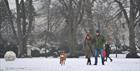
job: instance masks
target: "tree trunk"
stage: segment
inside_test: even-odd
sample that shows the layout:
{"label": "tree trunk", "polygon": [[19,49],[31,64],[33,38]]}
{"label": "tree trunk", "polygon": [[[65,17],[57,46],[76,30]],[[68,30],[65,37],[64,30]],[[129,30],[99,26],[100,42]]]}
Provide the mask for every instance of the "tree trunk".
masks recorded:
{"label": "tree trunk", "polygon": [[136,53],[135,40],[135,34],[134,27],[132,26],[130,26],[129,31],[129,41],[130,53],[134,54],[135,53]]}
{"label": "tree trunk", "polygon": [[18,56],[20,57],[24,55],[24,49],[22,39],[23,41],[23,35],[21,27],[22,23],[21,25],[21,13],[22,15],[20,6],[19,1],[20,0],[16,0],[16,6],[17,16],[16,23],[17,21],[17,26],[18,40],[18,47],[19,51]]}
{"label": "tree trunk", "polygon": [[134,32],[135,29],[135,25],[134,27],[135,22],[134,24],[135,19],[135,15],[134,12],[135,14],[134,9],[135,11],[134,5],[132,0],[130,0],[130,13],[129,26],[128,24],[129,30],[129,43],[130,49],[130,53],[132,53],[132,54],[136,52],[135,41],[135,30]]}
{"label": "tree trunk", "polygon": [[124,14],[124,16],[128,25],[129,31],[129,43],[130,53],[126,55],[128,56],[125,57],[130,58],[137,58],[138,56],[136,51],[135,38],[136,33],[135,32],[135,27],[137,23],[135,23],[137,16],[137,15],[139,12],[138,13],[138,8],[137,8],[139,4],[137,1],[138,0],[129,0],[130,2],[130,9],[129,13],[130,11],[129,15],[130,16],[128,16],[126,11],[123,6],[121,2],[117,0],[114,1],[117,2],[122,10],[122,11]]}
{"label": "tree trunk", "polygon": [[[27,28],[26,26],[27,29],[25,37],[25,45],[26,45],[29,37],[31,33],[33,24],[34,17],[32,16],[34,16],[34,12],[32,2],[32,0],[28,0],[29,2],[29,19],[28,17],[29,23],[27,24],[29,24]],[[27,46],[25,50],[27,51]],[[26,53],[27,53],[27,52],[26,51]]]}
{"label": "tree trunk", "polygon": [[136,50],[135,37],[136,35],[135,30],[135,26],[136,22],[135,24],[136,16],[136,10],[134,2],[134,0],[130,0],[130,14],[128,26],[129,30],[129,43],[130,53],[125,57],[131,58],[135,58],[139,57],[137,54]]}
{"label": "tree trunk", "polygon": [[23,33],[22,38],[21,42],[22,40],[22,46],[24,50],[24,54],[28,55],[27,54],[27,47],[26,46],[27,40],[25,36],[26,36],[26,25],[27,27],[26,18],[26,11],[25,13],[26,8],[25,10],[24,0],[21,0],[21,9],[22,13],[21,11],[22,19],[22,31]]}

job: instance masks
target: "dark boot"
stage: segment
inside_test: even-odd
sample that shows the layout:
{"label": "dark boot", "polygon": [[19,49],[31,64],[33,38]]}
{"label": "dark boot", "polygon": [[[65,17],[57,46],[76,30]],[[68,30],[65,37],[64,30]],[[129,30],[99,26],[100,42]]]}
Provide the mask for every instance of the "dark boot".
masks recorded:
{"label": "dark boot", "polygon": [[91,65],[91,60],[92,59],[88,58],[87,63],[87,65]]}
{"label": "dark boot", "polygon": [[89,57],[89,65],[91,65],[91,59]]}
{"label": "dark boot", "polygon": [[110,61],[112,62],[113,61],[109,56]]}
{"label": "dark boot", "polygon": [[111,62],[114,60],[110,59]]}

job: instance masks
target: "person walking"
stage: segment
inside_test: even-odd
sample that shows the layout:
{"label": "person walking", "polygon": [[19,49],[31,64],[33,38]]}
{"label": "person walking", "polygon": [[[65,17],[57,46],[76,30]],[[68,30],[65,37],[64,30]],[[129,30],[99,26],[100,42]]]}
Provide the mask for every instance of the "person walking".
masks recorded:
{"label": "person walking", "polygon": [[90,32],[87,32],[84,42],[84,46],[85,50],[84,48],[85,52],[85,55],[87,59],[87,65],[91,65],[91,61],[92,49],[92,34],[91,36]]}
{"label": "person walking", "polygon": [[106,57],[105,61],[107,61],[107,58],[109,58],[112,63],[112,58],[108,55],[110,55],[111,48],[109,43],[108,41],[105,45]]}
{"label": "person walking", "polygon": [[94,65],[97,65],[98,61],[98,56],[100,51],[101,57],[102,65],[104,65],[104,59],[103,52],[104,48],[103,50],[103,44],[105,43],[105,39],[103,35],[101,35],[99,30],[96,30],[95,43],[95,61]]}

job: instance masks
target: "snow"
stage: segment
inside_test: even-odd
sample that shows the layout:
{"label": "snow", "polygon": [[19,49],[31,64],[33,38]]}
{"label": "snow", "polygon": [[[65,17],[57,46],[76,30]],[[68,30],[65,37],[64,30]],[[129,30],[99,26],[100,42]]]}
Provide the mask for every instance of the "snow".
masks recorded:
{"label": "snow", "polygon": [[[42,7],[42,3],[39,1],[33,1],[33,4],[36,10],[40,9]],[[8,0],[10,9],[13,9],[11,10],[16,9],[16,5],[15,0]],[[18,1],[20,2],[21,0]],[[27,0],[23,0],[25,1]]]}
{"label": "snow", "polygon": [[16,7],[15,0],[8,0],[10,9],[15,9]]}
{"label": "snow", "polygon": [[[101,60],[99,57],[98,65],[96,66],[94,65],[86,65],[86,59],[84,58],[67,58],[65,66],[64,64],[62,67],[59,63],[59,58],[47,58],[41,57],[39,58],[18,58],[14,61],[7,61],[7,63],[4,59],[0,59],[0,71],[140,71],[140,59],[129,59],[123,58],[115,58],[113,57],[113,62],[111,62],[109,61],[104,64],[106,65],[102,65],[100,60]],[[92,58],[92,64],[94,63],[94,58]],[[123,55],[121,56],[121,57],[125,56]],[[118,55],[118,57],[120,56],[121,55]],[[112,56],[114,55],[110,55]]]}

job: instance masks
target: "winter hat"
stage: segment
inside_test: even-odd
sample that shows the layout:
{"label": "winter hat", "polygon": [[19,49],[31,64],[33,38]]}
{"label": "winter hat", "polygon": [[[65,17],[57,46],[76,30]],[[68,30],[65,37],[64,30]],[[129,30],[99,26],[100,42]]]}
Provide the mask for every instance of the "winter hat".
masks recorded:
{"label": "winter hat", "polygon": [[98,30],[96,30],[96,33],[100,33],[100,31]]}

